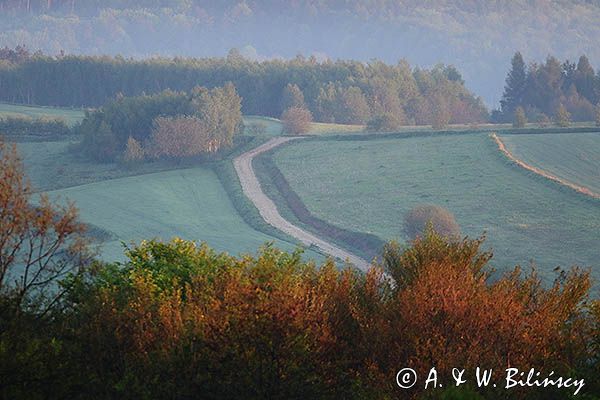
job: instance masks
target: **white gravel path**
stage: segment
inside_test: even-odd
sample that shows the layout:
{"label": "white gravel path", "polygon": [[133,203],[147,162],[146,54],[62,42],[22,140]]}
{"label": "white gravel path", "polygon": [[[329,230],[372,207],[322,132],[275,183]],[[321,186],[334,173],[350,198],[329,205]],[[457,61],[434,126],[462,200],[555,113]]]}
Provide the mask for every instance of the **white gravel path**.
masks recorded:
{"label": "white gravel path", "polygon": [[253,203],[257,208],[262,218],[269,224],[289,235],[297,239],[305,245],[309,246],[314,245],[327,254],[350,263],[362,270],[366,271],[370,265],[367,261],[342,249],[291,223],[281,216],[275,204],[263,191],[252,167],[252,160],[258,155],[274,148],[286,142],[293,140],[300,139],[300,137],[276,137],[271,139],[267,142],[251,150],[246,152],[234,159],[234,166],[244,193]]}

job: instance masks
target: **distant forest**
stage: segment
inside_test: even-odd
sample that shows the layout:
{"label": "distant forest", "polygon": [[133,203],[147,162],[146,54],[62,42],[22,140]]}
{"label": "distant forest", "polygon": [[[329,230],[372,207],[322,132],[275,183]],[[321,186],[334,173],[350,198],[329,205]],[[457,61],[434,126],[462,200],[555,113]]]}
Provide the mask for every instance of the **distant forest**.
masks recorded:
{"label": "distant forest", "polygon": [[119,95],[136,96],[161,92],[166,89],[177,91],[188,91],[199,85],[211,88],[232,82],[242,99],[242,113],[279,117],[285,109],[295,106],[307,107],[318,121],[357,124],[364,124],[376,116],[393,115],[402,126],[411,124],[444,126],[450,123],[480,123],[488,120],[488,113],[482,101],[466,89],[461,74],[452,66],[438,65],[430,70],[413,68],[406,62],[390,65],[377,61],[366,63],[355,61],[318,62],[315,58],[297,57],[288,61],[274,60],[261,62],[248,60],[234,50],[225,58],[194,59],[174,58],[155,58],[138,61],[121,57],[48,56],[33,54],[22,48],[0,50],[0,100],[18,103],[59,106],[98,107]]}
{"label": "distant forest", "polygon": [[319,58],[369,60],[375,57],[391,64],[406,57],[414,65],[430,68],[439,62],[455,65],[462,73],[468,87],[483,97],[490,108],[498,106],[510,57],[518,49],[527,60],[543,61],[550,53],[560,59],[576,60],[582,54],[586,54],[593,65],[600,65],[600,46],[597,40],[600,35],[600,1],[533,0],[495,1],[480,0],[458,1],[445,0],[424,2],[419,0],[296,0],[292,2],[265,0],[88,0],[0,0],[0,46],[24,45],[33,50],[39,49],[48,54],[58,54],[62,51],[68,54],[121,55],[140,58],[155,55],[170,56],[181,55],[198,57],[225,56],[230,48],[238,48],[245,57],[258,60],[277,57],[292,58],[299,53]]}
{"label": "distant forest", "polygon": [[542,122],[557,113],[559,109],[563,108],[569,113],[569,117],[576,121],[588,121],[595,120],[600,121],[600,74],[596,74],[588,58],[584,55],[580,57],[577,63],[567,60],[563,62],[549,55],[545,63],[532,63],[527,66],[521,53],[517,52],[512,59],[512,65],[507,77],[500,112],[493,112],[492,119],[496,122],[506,122],[512,120],[518,107],[522,110],[530,121]]}

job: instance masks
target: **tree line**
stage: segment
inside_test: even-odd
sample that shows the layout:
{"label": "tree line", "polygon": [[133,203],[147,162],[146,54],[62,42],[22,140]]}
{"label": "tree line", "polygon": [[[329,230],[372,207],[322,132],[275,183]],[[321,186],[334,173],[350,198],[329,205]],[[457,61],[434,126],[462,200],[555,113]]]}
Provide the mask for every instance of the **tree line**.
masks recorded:
{"label": "tree line", "polygon": [[[95,261],[84,229],[73,206],[59,207],[44,197],[37,201],[26,181],[16,148],[0,142],[0,361],[0,397],[14,399],[61,398],[246,399],[305,399],[424,398],[515,399],[567,398],[573,394],[573,388],[516,388],[463,386],[449,389],[453,368],[466,368],[465,376],[473,376],[477,366],[502,372],[509,366],[526,372],[530,369],[586,380],[581,396],[592,399],[600,390],[600,302],[590,298],[590,272],[577,269],[563,271],[552,285],[544,285],[535,273],[527,274],[517,268],[502,276],[492,276],[489,264],[492,254],[481,250],[482,241],[441,236],[428,228],[405,249],[392,241],[386,245],[380,260],[366,273],[350,268],[338,268],[331,259],[319,266],[302,260],[300,252],[286,253],[267,245],[256,254],[239,257],[213,251],[206,245],[178,239],[169,242],[147,241],[126,250],[126,262],[110,263]],[[421,384],[408,391],[396,385],[396,372],[407,366],[418,372]],[[445,387],[424,391],[423,381],[434,365]]]}
{"label": "tree line", "polygon": [[498,121],[510,121],[515,118],[522,124],[526,120],[543,123],[554,117],[559,125],[563,125],[571,119],[575,121],[600,121],[600,75],[595,72],[587,57],[583,54],[576,63],[569,61],[560,62],[557,58],[550,56],[542,63],[531,63],[527,66],[521,52],[516,52],[511,61],[511,68],[507,75],[505,88],[501,102],[501,108],[491,116]]}
{"label": "tree line", "polygon": [[301,97],[301,102],[318,121],[363,124],[376,117],[391,114],[400,125],[422,124],[445,125],[449,123],[476,123],[488,120],[487,111],[481,100],[473,95],[465,86],[461,74],[453,66],[439,65],[429,70],[411,67],[403,61],[391,66],[379,61],[365,63],[354,61],[318,62],[314,57],[306,58],[300,56],[288,61],[277,60],[260,62],[247,60],[234,50],[227,57],[199,59],[187,58],[156,58],[141,60],[126,59],[122,57],[46,56],[33,54],[23,60],[22,55],[6,53],[5,63],[0,63],[0,100],[29,104],[82,107],[98,107],[121,92],[126,96],[157,93],[163,90],[188,91],[198,85],[212,88],[232,81],[242,99],[242,110],[245,114],[278,117],[289,107],[290,96]]}
{"label": "tree line", "polygon": [[215,152],[233,143],[233,137],[243,129],[241,109],[241,100],[232,84],[228,83],[221,87],[210,89],[198,86],[189,92],[176,92],[168,90],[152,95],[146,95],[127,97],[120,94],[99,109],[87,111],[83,120],[73,131],[82,137],[79,148],[87,157],[103,162],[119,160],[129,162],[141,161],[146,158],[180,158]]}
{"label": "tree line", "polygon": [[228,49],[236,47],[254,59],[295,56],[299,52],[323,57],[368,60],[375,57],[391,63],[405,56],[418,65],[430,65],[437,61],[457,64],[470,86],[490,104],[498,101],[508,58],[519,48],[529,59],[541,59],[552,53],[560,58],[571,57],[576,49],[584,49],[593,63],[600,63],[600,48],[595,40],[600,34],[600,5],[597,0],[549,1],[514,0],[510,2],[492,2],[485,0],[424,2],[419,0],[295,0],[293,8],[286,2],[267,0],[229,0],[225,1],[191,0],[0,0],[0,44],[11,46],[24,45],[53,54],[122,54],[140,58],[158,54],[166,56],[176,54],[200,57],[223,54]]}

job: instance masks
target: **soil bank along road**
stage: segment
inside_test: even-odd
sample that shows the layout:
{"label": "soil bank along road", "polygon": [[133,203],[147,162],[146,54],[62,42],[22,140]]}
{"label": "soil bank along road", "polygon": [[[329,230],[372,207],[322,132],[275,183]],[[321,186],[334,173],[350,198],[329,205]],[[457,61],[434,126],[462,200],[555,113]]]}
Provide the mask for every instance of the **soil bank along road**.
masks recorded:
{"label": "soil bank along road", "polygon": [[253,203],[257,208],[262,218],[269,224],[289,235],[297,239],[305,245],[309,246],[312,245],[317,247],[325,253],[336,258],[349,262],[360,269],[366,271],[370,264],[363,259],[342,249],[291,223],[281,216],[275,204],[263,191],[252,167],[252,162],[255,156],[270,150],[284,143],[292,140],[299,139],[298,137],[275,137],[263,144],[241,155],[234,159],[234,166],[242,187],[244,193]]}

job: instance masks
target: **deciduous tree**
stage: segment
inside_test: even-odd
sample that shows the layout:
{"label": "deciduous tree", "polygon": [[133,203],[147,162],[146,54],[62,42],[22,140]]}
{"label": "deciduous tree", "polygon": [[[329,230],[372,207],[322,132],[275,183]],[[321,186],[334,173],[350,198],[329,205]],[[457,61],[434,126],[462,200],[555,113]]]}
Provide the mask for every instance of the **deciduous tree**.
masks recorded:
{"label": "deciduous tree", "polygon": [[178,116],[176,117],[159,117],[155,119],[154,126],[150,140],[150,151],[153,156],[158,158],[163,157],[176,159],[194,156],[204,153],[213,152],[219,149],[221,143],[212,137],[205,122],[196,117],[188,116]]}
{"label": "deciduous tree", "polygon": [[123,156],[123,161],[126,163],[131,165],[143,161],[145,157],[145,152],[143,148],[139,142],[132,137],[129,137],[126,146]]}
{"label": "deciduous tree", "polygon": [[513,127],[518,128],[522,128],[526,126],[527,120],[523,107],[519,106],[515,109],[514,115],[513,126]]}
{"label": "deciduous tree", "polygon": [[46,310],[59,300],[66,289],[58,285],[58,281],[69,274],[82,272],[92,256],[85,235],[85,226],[79,222],[77,211],[73,205],[61,206],[53,204],[46,195],[42,195],[35,202],[31,188],[25,179],[22,166],[15,147],[0,141],[0,296],[8,296],[15,310],[30,306],[36,310]]}
{"label": "deciduous tree", "polygon": [[284,131],[288,134],[297,135],[305,133],[309,131],[311,126],[312,118],[312,114],[308,110],[304,108],[293,107],[286,110],[283,114],[281,118],[284,127]]}
{"label": "deciduous tree", "polygon": [[561,103],[557,109],[555,115],[555,122],[557,126],[562,127],[566,127],[570,126],[571,120],[571,115],[567,110],[563,104]]}

